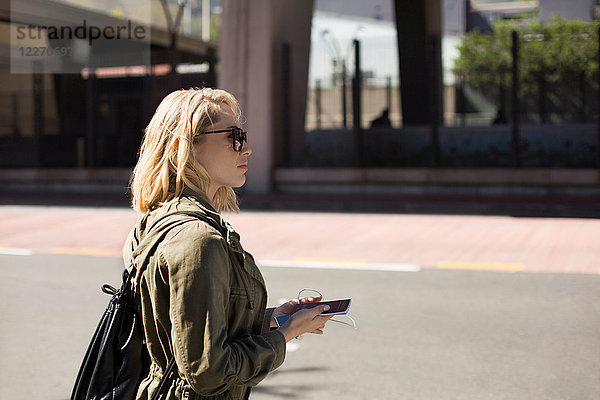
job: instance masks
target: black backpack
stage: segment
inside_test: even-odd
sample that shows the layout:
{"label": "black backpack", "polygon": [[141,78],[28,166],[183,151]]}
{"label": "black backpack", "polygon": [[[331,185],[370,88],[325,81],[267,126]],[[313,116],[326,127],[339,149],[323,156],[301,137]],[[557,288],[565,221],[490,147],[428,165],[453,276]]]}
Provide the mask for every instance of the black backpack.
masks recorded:
{"label": "black backpack", "polygon": [[[102,286],[102,291],[112,297],[93,335],[80,367],[71,396],[71,400],[134,400],[140,383],[149,373],[150,359],[144,336],[139,298],[134,289],[136,267],[132,265],[124,270],[122,284],[119,290],[107,284]],[[158,400],[165,390],[175,371],[175,360],[173,356],[169,361],[159,385],[150,400]],[[178,214],[188,215],[204,221],[210,224],[223,234],[223,230],[202,213],[181,211],[168,214],[159,219],[149,228],[148,233],[160,222],[169,217]],[[147,262],[143,262],[139,272],[141,274]],[[162,231],[162,239],[170,229]]]}

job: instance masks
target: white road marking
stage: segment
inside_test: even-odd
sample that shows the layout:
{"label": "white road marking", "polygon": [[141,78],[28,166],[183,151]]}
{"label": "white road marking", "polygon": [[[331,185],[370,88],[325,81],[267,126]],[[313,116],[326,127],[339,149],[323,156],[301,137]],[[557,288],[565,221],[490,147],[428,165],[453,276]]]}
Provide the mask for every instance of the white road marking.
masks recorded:
{"label": "white road marking", "polygon": [[15,248],[4,248],[0,247],[0,255],[9,255],[28,256],[33,255],[33,250],[29,249]]}
{"label": "white road marking", "polygon": [[53,254],[81,255],[102,256],[111,256],[116,255],[114,251],[110,249],[89,248],[67,247],[56,247],[51,250],[52,255]]}
{"label": "white road marking", "polygon": [[470,262],[439,262],[436,267],[439,269],[476,270],[505,271],[523,271],[527,268],[524,264],[508,263],[492,263]]}
{"label": "white road marking", "polygon": [[297,351],[300,347],[300,343],[299,343],[296,341],[291,341],[286,343],[286,352],[290,353],[293,352]]}
{"label": "white road marking", "polygon": [[422,268],[418,265],[406,264],[380,264],[336,262],[297,261],[283,260],[264,260],[258,261],[258,265],[262,267],[283,268],[298,268],[321,269],[355,270],[366,271],[406,272],[418,272]]}

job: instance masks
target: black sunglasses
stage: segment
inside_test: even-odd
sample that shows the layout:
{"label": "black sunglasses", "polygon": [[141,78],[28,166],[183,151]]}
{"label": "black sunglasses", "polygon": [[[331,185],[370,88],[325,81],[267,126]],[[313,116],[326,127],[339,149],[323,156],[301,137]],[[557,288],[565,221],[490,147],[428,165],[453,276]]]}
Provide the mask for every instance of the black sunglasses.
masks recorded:
{"label": "black sunglasses", "polygon": [[242,130],[241,128],[235,127],[230,128],[211,131],[202,132],[201,134],[205,134],[228,133],[232,133],[232,138],[233,146],[234,150],[239,152],[242,150],[244,142],[248,143],[247,138],[247,132]]}

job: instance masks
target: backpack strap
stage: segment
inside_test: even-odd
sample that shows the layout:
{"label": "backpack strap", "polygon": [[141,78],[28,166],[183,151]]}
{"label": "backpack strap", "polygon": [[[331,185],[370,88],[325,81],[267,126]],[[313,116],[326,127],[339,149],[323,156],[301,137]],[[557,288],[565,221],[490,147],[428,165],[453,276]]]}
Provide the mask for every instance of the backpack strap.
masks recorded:
{"label": "backpack strap", "polygon": [[166,391],[166,387],[167,383],[171,380],[174,374],[174,368],[176,363],[173,355],[169,361],[157,388],[153,393],[150,400],[158,400],[162,394]]}
{"label": "backpack strap", "polygon": [[224,232],[222,227],[216,224],[216,222],[202,213],[194,211],[175,211],[177,212],[170,213],[163,216],[154,222],[151,226],[148,231],[149,232],[162,221],[172,216],[177,215],[187,215],[206,222],[214,228],[226,238],[226,231]]}

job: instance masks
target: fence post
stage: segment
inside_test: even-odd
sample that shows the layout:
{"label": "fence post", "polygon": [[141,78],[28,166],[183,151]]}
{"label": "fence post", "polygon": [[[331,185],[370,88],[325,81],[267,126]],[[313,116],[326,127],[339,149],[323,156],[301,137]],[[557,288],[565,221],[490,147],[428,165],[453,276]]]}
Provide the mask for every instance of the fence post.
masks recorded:
{"label": "fence post", "polygon": [[291,148],[290,127],[291,103],[290,99],[291,89],[290,81],[291,69],[291,57],[290,44],[287,42],[282,42],[282,95],[283,99],[282,122],[282,139],[284,164],[287,166],[291,166],[292,155]]}
{"label": "fence post", "polygon": [[[464,90],[465,85],[464,82],[464,72],[459,72],[457,76],[458,87],[457,104],[457,114],[460,113],[460,126],[465,127],[466,125],[465,101]],[[457,118],[455,115],[455,119]]]}
{"label": "fence post", "polygon": [[597,111],[598,115],[597,122],[597,130],[598,128],[597,137],[597,144],[596,148],[597,152],[597,165],[600,169],[600,26],[598,29],[598,62],[599,60],[598,69],[598,100]]}
{"label": "fence post", "polygon": [[587,118],[586,112],[587,104],[586,85],[585,72],[581,71],[579,75],[579,87],[581,98],[581,110],[580,121],[581,123],[585,123]]}
{"label": "fence post", "polygon": [[11,101],[12,133],[12,137],[16,137],[20,136],[19,121],[19,115],[18,96],[18,92],[11,92]]}
{"label": "fence post", "polygon": [[40,62],[34,62],[33,83],[33,96],[34,126],[34,168],[40,168],[42,163],[41,162],[42,158],[41,154],[41,143],[43,132],[43,76],[41,73],[42,68]]}
{"label": "fence post", "polygon": [[391,101],[392,95],[391,97],[392,91],[392,79],[390,76],[386,77],[386,106],[389,112],[391,113],[391,107],[392,109]]}
{"label": "fence post", "polygon": [[316,79],[315,96],[316,120],[316,126],[317,130],[321,130],[321,117],[322,113],[321,98],[321,81]]}
{"label": "fence post", "polygon": [[347,87],[346,83],[347,77],[346,64],[346,60],[343,58],[341,58],[342,66],[342,77],[341,75],[342,83],[342,107],[343,127],[347,129]]}
{"label": "fence post", "polygon": [[218,58],[216,54],[216,51],[214,47],[208,47],[207,52],[208,61],[209,69],[207,74],[208,76],[207,81],[208,79],[207,85],[210,85],[210,87],[217,87],[217,75],[216,66]]}
{"label": "fence post", "polygon": [[360,66],[360,42],[355,38],[353,42],[355,55],[354,59],[355,63],[353,83],[353,126],[355,131],[358,160],[359,166],[363,166],[363,152],[362,139],[361,116],[361,92],[362,80]]}
{"label": "fence post", "polygon": [[512,143],[514,151],[515,163],[516,167],[521,167],[520,143],[519,136],[519,100],[518,96],[519,90],[518,67],[519,60],[518,59],[518,52],[519,48],[518,35],[517,31],[512,31],[512,79],[511,108],[512,114],[511,129]]}
{"label": "fence post", "polygon": [[440,94],[439,90],[440,84],[439,75],[440,69],[438,63],[437,51],[438,49],[438,40],[437,36],[433,35],[430,40],[431,54],[430,71],[431,93],[430,98],[431,103],[430,107],[431,113],[431,145],[433,153],[433,163],[435,167],[441,167],[441,155],[439,135],[439,127],[440,123],[439,118],[441,111],[440,102]]}
{"label": "fence post", "polygon": [[358,130],[362,129],[361,128],[361,98],[360,94],[361,82],[360,59],[360,43],[358,40],[354,40],[353,44],[355,53],[354,72],[354,76],[352,82],[353,123],[353,127]]}
{"label": "fence post", "polygon": [[539,115],[541,123],[544,124],[547,122],[546,101],[545,102],[546,96],[546,81],[545,76],[546,72],[544,68],[538,77],[539,102],[538,107],[539,105]]}
{"label": "fence post", "polygon": [[90,63],[88,66],[88,76],[86,86],[86,167],[91,168],[95,167],[96,159],[95,161],[96,147],[95,122],[95,67]]}

